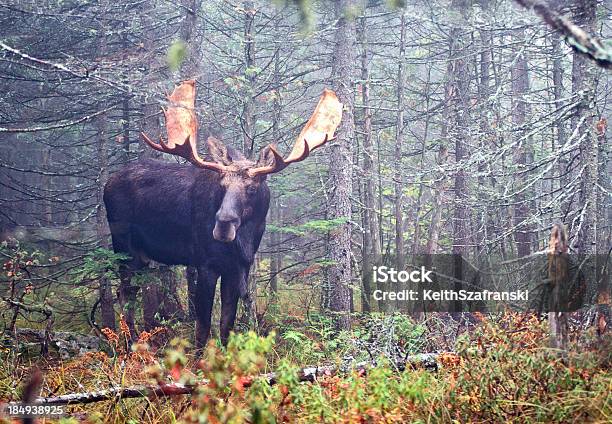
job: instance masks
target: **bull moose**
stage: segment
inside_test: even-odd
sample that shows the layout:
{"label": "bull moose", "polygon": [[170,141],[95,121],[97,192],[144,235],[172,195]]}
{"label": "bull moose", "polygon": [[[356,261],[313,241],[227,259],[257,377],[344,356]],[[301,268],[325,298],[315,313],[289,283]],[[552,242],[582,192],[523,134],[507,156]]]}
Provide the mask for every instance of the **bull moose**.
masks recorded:
{"label": "bull moose", "polygon": [[195,111],[195,80],[188,80],[178,86],[169,97],[169,106],[164,112],[166,124],[167,142],[162,139],[157,144],[142,132],[143,140],[153,149],[187,159],[191,165],[148,159],[132,163],[110,177],[105,187],[104,198],[114,252],[129,254],[130,259],[121,265],[120,273],[119,302],[129,327],[134,330],[134,305],[138,289],[130,283],[133,272],[144,267],[150,259],[169,265],[185,265],[197,267],[198,274],[195,298],[196,322],[196,344],[199,348],[207,342],[210,332],[212,311],[217,281],[220,276],[222,307],[220,325],[221,342],[225,344],[234,325],[238,300],[246,297],[249,272],[264,233],[270,195],[266,180],[267,175],[281,171],[290,164],[304,160],[310,152],[331,139],[341,119],[342,105],[332,90],[325,90],[309,121],[301,132],[290,154],[284,159],[273,144],[264,147],[256,163],[212,136],[207,139],[209,157],[202,158],[197,151],[197,121]]}

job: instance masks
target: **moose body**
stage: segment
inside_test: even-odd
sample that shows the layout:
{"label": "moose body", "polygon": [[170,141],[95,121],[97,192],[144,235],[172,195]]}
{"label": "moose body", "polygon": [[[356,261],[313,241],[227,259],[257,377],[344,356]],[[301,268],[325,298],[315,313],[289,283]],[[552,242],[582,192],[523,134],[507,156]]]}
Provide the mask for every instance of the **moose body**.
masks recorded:
{"label": "moose body", "polygon": [[[270,192],[265,181],[247,185],[239,175],[226,175],[234,184],[222,184],[223,177],[218,173],[190,165],[151,160],[132,163],[112,176],[105,187],[104,197],[114,250],[128,254],[131,258],[122,271],[122,280],[119,297],[122,304],[127,304],[126,317],[128,324],[133,327],[133,306],[137,289],[129,283],[133,271],[143,268],[151,259],[169,265],[187,265],[197,267],[198,277],[195,305],[198,325],[197,340],[199,345],[205,343],[210,332],[212,308],[217,280],[221,276],[222,311],[220,331],[222,342],[226,341],[234,322],[238,300],[247,296],[248,274],[265,229],[265,221],[269,205]],[[213,235],[219,217],[240,220],[234,239],[228,242],[216,240]],[[219,211],[228,215],[222,217]]]}
{"label": "moose body", "polygon": [[129,328],[134,330],[134,306],[138,288],[131,285],[131,277],[134,271],[144,267],[150,259],[169,265],[178,264],[196,266],[198,271],[195,305],[197,322],[196,345],[203,346],[210,334],[212,309],[217,281],[221,277],[221,305],[220,340],[225,344],[234,323],[239,298],[248,296],[247,284],[249,272],[263,235],[270,197],[270,193],[266,182],[267,175],[281,171],[291,163],[304,160],[312,150],[324,144],[332,138],[341,118],[342,106],[333,92],[326,90],[288,157],[284,159],[272,144],[264,148],[257,162],[247,159],[240,153],[210,136],[207,141],[210,158],[201,158],[196,150],[197,122],[195,114],[195,80],[182,82],[169,97],[171,105],[165,112],[168,141],[153,142],[143,133],[144,140],[153,149],[185,158],[192,164],[181,164],[150,160],[135,162],[112,176],[105,186],[104,198],[114,251],[129,254],[130,259],[121,265],[120,276],[119,300]]}

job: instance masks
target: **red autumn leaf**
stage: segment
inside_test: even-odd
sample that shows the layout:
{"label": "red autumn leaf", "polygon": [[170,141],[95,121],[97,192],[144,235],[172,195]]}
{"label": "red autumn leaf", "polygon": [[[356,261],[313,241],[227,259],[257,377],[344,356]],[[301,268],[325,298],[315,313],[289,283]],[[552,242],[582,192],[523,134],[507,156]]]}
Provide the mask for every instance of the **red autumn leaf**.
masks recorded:
{"label": "red autumn leaf", "polygon": [[252,381],[252,378],[248,376],[240,376],[236,381],[235,386],[236,390],[240,393],[242,394],[244,392],[244,388],[250,386]]}
{"label": "red autumn leaf", "polygon": [[170,372],[170,374],[173,380],[179,380],[181,376],[182,367],[179,363],[175,363]]}

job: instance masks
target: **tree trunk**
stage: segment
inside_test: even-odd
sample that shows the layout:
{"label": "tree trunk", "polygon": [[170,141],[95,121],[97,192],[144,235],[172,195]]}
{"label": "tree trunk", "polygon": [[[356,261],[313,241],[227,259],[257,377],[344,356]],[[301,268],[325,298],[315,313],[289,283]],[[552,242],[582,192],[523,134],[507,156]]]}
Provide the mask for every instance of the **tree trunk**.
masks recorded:
{"label": "tree trunk", "polygon": [[[97,236],[101,243],[102,247],[108,248],[108,241],[109,232],[107,226],[106,216],[103,199],[104,187],[109,176],[108,169],[108,151],[106,141],[106,117],[102,115],[96,119],[95,125],[97,132],[97,154],[99,174],[98,182],[96,220],[96,228]],[[103,276],[99,279],[100,319],[100,324],[102,328],[115,328],[115,322],[114,299],[111,283],[108,278]]]}
{"label": "tree trunk", "polygon": [[154,273],[149,271],[150,278],[148,282],[143,288],[142,293],[143,315],[144,326],[147,331],[161,325],[162,321],[170,321],[183,319],[185,315],[180,302],[177,290],[180,281],[174,271],[173,267],[161,264],[160,263]]}
{"label": "tree trunk", "polygon": [[[481,106],[479,149],[486,154],[493,150],[495,139],[495,135],[492,129],[490,120],[491,114],[490,110],[492,53],[491,49],[492,43],[492,36],[488,28],[481,28],[479,32],[480,38],[480,62],[479,67],[480,75],[478,87],[479,99]],[[479,227],[475,233],[477,247],[476,248],[479,261],[485,259],[484,255],[489,237],[493,236],[494,221],[493,214],[494,208],[490,205],[491,197],[488,190],[479,190],[478,195],[481,206],[478,213],[478,217],[477,226]],[[478,166],[478,186],[484,189],[491,178],[486,178],[487,160],[482,160]],[[489,16],[489,4],[488,0],[484,0],[480,2],[481,6],[485,12],[485,16]],[[487,18],[486,24],[490,23]],[[494,181],[490,181],[491,185]]]}
{"label": "tree trunk", "polygon": [[[519,192],[516,197],[514,208],[514,231],[518,257],[524,257],[530,255],[531,251],[532,235],[531,225],[525,222],[529,215],[529,207],[526,192],[523,188],[527,181],[525,170],[528,163],[528,151],[531,147],[530,140],[521,139],[529,132],[526,126],[526,117],[531,113],[525,98],[529,91],[528,63],[524,51],[521,51],[511,71],[512,83],[512,121],[514,126],[513,131],[515,135],[517,144],[514,150],[514,163],[519,174],[515,177],[516,183],[515,190]],[[524,43],[525,38],[524,29],[518,29],[516,33],[516,42]]]}
{"label": "tree trunk", "polygon": [[[273,106],[272,138],[277,142],[281,140],[280,125],[282,117],[282,109],[280,89],[280,47],[277,47],[274,58],[274,72],[273,76],[275,89],[274,93]],[[276,298],[278,294],[278,275],[282,267],[281,240],[281,234],[276,231],[270,233],[270,274],[270,286],[273,296]],[[282,210],[278,195],[271,198],[270,222],[278,226],[281,224],[281,214]],[[278,32],[278,20],[275,28]]]}
{"label": "tree trunk", "polygon": [[[122,100],[122,131],[121,140],[123,148],[123,159],[124,163],[128,163],[130,159],[130,121],[131,117],[130,110],[130,97],[129,93],[125,93]],[[126,40],[124,43],[124,47],[127,51],[129,48]],[[129,84],[129,81],[124,80],[124,84]]]}
{"label": "tree trunk", "polygon": [[[144,329],[148,331],[160,325],[159,317],[160,308],[163,297],[160,293],[160,283],[149,269],[147,283],[143,286],[141,291],[142,301],[142,309]],[[155,274],[161,275],[161,271]]]}
{"label": "tree trunk", "polygon": [[[42,216],[44,216],[44,225],[51,227],[55,225],[53,219],[53,203],[49,197],[41,204],[42,208]],[[45,146],[41,146],[41,164],[44,170],[48,170],[51,159],[51,149]],[[46,189],[51,193],[54,187],[53,178],[45,178],[42,182],[45,186]],[[100,146],[97,147],[100,149]]]}
{"label": "tree trunk", "polygon": [[[467,143],[468,108],[469,94],[468,90],[469,80],[469,72],[466,60],[466,51],[465,26],[459,24],[465,23],[465,17],[461,15],[463,19],[454,23],[450,33],[450,55],[448,63],[447,77],[451,111],[451,123],[448,136],[454,141],[456,169],[454,179],[454,192],[453,237],[453,253],[459,255],[467,255],[468,240],[467,227],[469,220],[469,210],[467,204],[467,191],[466,174],[460,162],[467,157]],[[467,6],[465,0],[453,0],[453,8],[460,14],[464,13]]]}
{"label": "tree trunk", "polygon": [[[270,251],[271,249],[270,258],[270,288],[274,297],[278,295],[278,278],[282,265],[281,242],[280,234],[276,231],[270,232]],[[279,225],[282,221],[281,212],[282,212],[278,198],[274,197],[272,201],[270,213],[270,221],[275,225]]]}
{"label": "tree trunk", "polygon": [[[572,121],[573,129],[579,128],[579,132],[581,139],[579,146],[580,162],[583,170],[579,198],[579,204],[582,209],[578,223],[575,246],[576,252],[584,254],[595,254],[596,213],[597,207],[596,203],[597,195],[596,189],[597,177],[598,151],[596,138],[594,132],[594,89],[596,85],[596,68],[591,60],[575,52],[573,56],[572,79],[572,90],[574,94],[582,95],[582,103],[577,109]],[[589,33],[596,34],[596,14],[597,0],[582,0],[575,3],[575,23]]]}
{"label": "tree trunk", "polygon": [[174,267],[164,265],[160,267],[160,272],[161,288],[160,293],[162,297],[161,307],[161,317],[166,320],[179,320],[183,319],[185,314],[178,295],[178,287],[181,281],[174,270]]}
{"label": "tree trunk", "polygon": [[405,266],[404,238],[403,231],[403,183],[402,148],[404,133],[404,68],[406,27],[405,22],[406,10],[404,9],[401,16],[398,66],[397,71],[397,83],[396,90],[398,111],[396,118],[394,156],[394,188],[395,200],[394,204],[395,226],[396,270],[403,270]]}
{"label": "tree trunk", "polygon": [[196,299],[197,277],[197,268],[193,266],[188,266],[185,270],[185,277],[187,281],[187,287],[188,317],[191,322],[196,321],[196,312],[195,305]]}
{"label": "tree trunk", "polygon": [[243,2],[244,16],[244,49],[245,71],[245,77],[248,82],[247,86],[246,101],[244,105],[242,118],[243,134],[243,152],[248,159],[252,156],[254,146],[255,128],[255,122],[253,98],[253,94],[255,82],[255,43],[254,39],[255,35],[254,20],[256,11],[253,1],[249,0]]}
{"label": "tree trunk", "polygon": [[[419,188],[415,213],[414,228],[412,251],[413,254],[417,254],[421,252],[421,244],[420,240],[421,236],[421,213],[423,201],[423,196],[424,188],[423,177],[421,174],[419,184]],[[421,151],[420,165],[423,170],[425,165],[427,141],[429,133],[429,129],[431,116],[429,112],[430,102],[431,67],[428,67],[427,72],[427,77],[425,93],[426,100],[425,101],[425,109],[427,112],[425,119]]]}
{"label": "tree trunk", "polygon": [[[595,106],[596,66],[589,58],[574,51],[573,57],[572,78],[572,92],[582,96],[582,100],[572,120],[572,128],[580,135],[579,152],[579,159],[582,171],[579,198],[580,211],[575,230],[576,236],[573,245],[578,254],[593,255],[597,253],[597,232],[598,192],[597,188],[598,178],[598,158],[599,150],[598,141],[595,131]],[[610,314],[610,297],[606,282],[600,280],[587,294],[588,298],[597,297],[597,305],[595,311],[597,330],[598,335],[602,335],[608,323]],[[597,0],[585,0],[575,2],[575,23],[590,34],[595,34],[597,29],[597,21],[596,14]],[[598,277],[595,273],[589,273],[588,279],[592,281]],[[607,278],[600,274],[599,278]]]}
{"label": "tree trunk", "polygon": [[[466,16],[468,5],[467,0],[454,0],[452,6],[458,19],[452,25],[449,42],[450,54],[448,65],[448,89],[450,93],[450,104],[452,116],[449,132],[450,139],[454,140],[455,154],[454,200],[452,252],[455,256],[454,278],[456,279],[455,290],[459,291],[462,287],[463,274],[461,257],[467,257],[469,244],[468,226],[470,219],[468,203],[468,194],[467,177],[464,167],[461,163],[467,158],[468,150],[469,97],[469,69],[467,63],[467,41],[465,31]],[[464,309],[460,301],[455,301],[452,309],[456,312],[460,312]]]}
{"label": "tree trunk", "polygon": [[335,15],[338,20],[335,37],[333,72],[334,85],[337,94],[344,107],[342,120],[337,130],[335,143],[330,146],[330,188],[328,209],[329,219],[342,221],[329,234],[329,257],[332,264],[326,269],[331,292],[330,308],[335,314],[335,322],[337,330],[346,330],[350,328],[350,295],[351,273],[351,222],[352,164],[352,147],[354,136],[354,98],[352,77],[355,65],[354,50],[356,42],[355,23],[350,15],[358,3],[353,0],[340,0],[335,3]]}
{"label": "tree trunk", "polygon": [[183,23],[180,28],[180,37],[182,41],[189,44],[188,52],[189,56],[182,67],[181,71],[182,79],[190,79],[196,76],[200,67],[201,60],[199,48],[202,42],[201,38],[196,33],[197,26],[198,28],[200,7],[201,0],[181,0],[180,2],[185,13],[185,18]]}
{"label": "tree trunk", "polygon": [[362,48],[361,63],[361,74],[363,114],[363,166],[362,170],[363,180],[363,221],[362,276],[363,284],[361,300],[362,300],[362,312],[368,312],[372,310],[374,305],[370,304],[371,293],[375,288],[371,286],[372,282],[372,266],[380,264],[381,256],[381,246],[380,242],[378,218],[374,181],[374,153],[372,139],[372,113],[370,107],[370,86],[367,29],[367,18],[363,17],[360,21],[359,35]]}
{"label": "tree trunk", "polygon": [[[562,41],[556,33],[552,35],[552,43],[553,65],[552,74],[553,86],[553,92],[555,103],[555,108],[558,109],[563,106],[563,98],[564,88],[563,81],[562,50],[561,52]],[[567,140],[566,123],[565,119],[558,119],[555,124],[556,132],[556,148],[561,149],[565,144]],[[557,171],[560,177],[559,182],[559,188],[566,187],[568,180],[567,175],[568,153],[560,156]],[[565,202],[562,202],[561,211],[563,217],[566,213]],[[555,190],[554,184],[551,188],[551,192]],[[553,138],[553,143],[555,142]]]}
{"label": "tree trunk", "polygon": [[[441,220],[443,204],[443,198],[446,187],[447,179],[445,175],[439,175],[437,180],[434,184],[432,199],[432,218],[429,227],[428,236],[428,240],[425,254],[430,255],[438,253],[439,247],[439,238],[441,226]],[[446,165],[448,158],[448,150],[444,145],[440,145],[438,156],[436,161],[438,166],[443,167]],[[446,137],[444,130],[442,133],[442,140]]]}

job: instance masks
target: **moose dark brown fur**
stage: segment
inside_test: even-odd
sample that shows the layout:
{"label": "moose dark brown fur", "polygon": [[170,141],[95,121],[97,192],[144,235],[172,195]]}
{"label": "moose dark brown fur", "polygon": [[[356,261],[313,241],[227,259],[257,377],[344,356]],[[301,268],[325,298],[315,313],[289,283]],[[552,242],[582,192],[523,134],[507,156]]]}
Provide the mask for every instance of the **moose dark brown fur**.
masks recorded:
{"label": "moose dark brown fur", "polygon": [[[246,297],[248,275],[265,228],[265,220],[268,209],[270,193],[263,177],[255,179],[245,177],[243,172],[228,173],[224,175],[209,170],[161,161],[149,160],[135,163],[112,176],[106,187],[104,198],[115,251],[129,253],[132,258],[122,278],[128,280],[133,270],[144,267],[149,259],[170,265],[180,264],[198,267],[198,277],[195,306],[199,325],[198,334],[200,344],[205,341],[210,331],[210,320],[217,279],[221,277],[222,314],[220,328],[222,341],[226,340],[234,321],[239,296]],[[136,293],[131,285],[123,284],[120,290],[121,303],[134,302]],[[133,311],[128,304],[126,315],[129,324],[133,325]]]}
{"label": "moose dark brown fur", "polygon": [[312,150],[331,139],[340,120],[342,107],[333,92],[326,90],[312,116],[300,135],[290,155],[284,159],[272,145],[264,148],[257,162],[246,159],[243,155],[210,136],[207,141],[210,158],[202,159],[196,151],[197,129],[195,111],[195,81],[185,81],[169,96],[170,106],[165,112],[168,141],[155,143],[143,134],[145,141],[154,149],[187,158],[193,165],[180,164],[154,160],[144,160],[131,164],[111,177],[105,187],[104,198],[114,251],[129,254],[131,259],[122,265],[119,301],[128,324],[134,331],[134,307],[137,290],[130,282],[133,272],[145,266],[150,259],[169,265],[181,264],[198,267],[198,274],[195,304],[197,323],[196,345],[203,346],[210,334],[212,309],[217,281],[221,276],[221,294],[222,306],[220,328],[221,341],[225,344],[234,324],[238,301],[248,295],[247,284],[250,269],[264,233],[270,195],[266,180],[267,175],[282,170],[291,163],[305,159]]}

